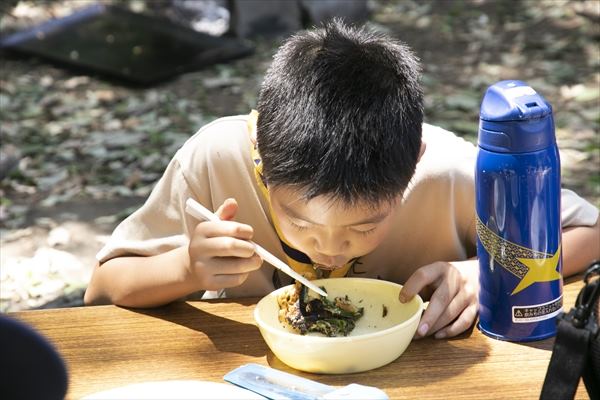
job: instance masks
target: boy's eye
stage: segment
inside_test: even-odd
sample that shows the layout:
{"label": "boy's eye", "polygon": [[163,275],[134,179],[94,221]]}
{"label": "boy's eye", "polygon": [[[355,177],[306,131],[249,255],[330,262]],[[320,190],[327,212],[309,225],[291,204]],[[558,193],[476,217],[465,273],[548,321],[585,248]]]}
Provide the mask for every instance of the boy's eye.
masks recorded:
{"label": "boy's eye", "polygon": [[293,220],[289,219],[288,220],[291,226],[295,228],[295,229],[299,231],[303,231],[309,228],[305,225],[301,225],[294,222]]}
{"label": "boy's eye", "polygon": [[372,226],[374,227],[366,228],[353,228],[352,230],[362,235],[368,235],[374,232],[377,228],[377,226]]}

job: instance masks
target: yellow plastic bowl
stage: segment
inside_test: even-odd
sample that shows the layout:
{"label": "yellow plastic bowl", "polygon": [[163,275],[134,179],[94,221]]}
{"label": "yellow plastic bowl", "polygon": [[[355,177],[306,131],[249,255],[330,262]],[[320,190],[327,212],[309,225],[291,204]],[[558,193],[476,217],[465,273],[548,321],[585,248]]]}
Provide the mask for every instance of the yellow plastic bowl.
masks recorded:
{"label": "yellow plastic bowl", "polygon": [[[403,353],[411,341],[418,325],[423,308],[423,300],[418,296],[403,304],[397,298],[402,286],[388,281],[360,278],[334,278],[313,281],[319,286],[324,286],[330,298],[347,295],[354,305],[364,308],[364,315],[358,320],[354,329],[347,337],[328,337],[318,334],[300,335],[282,324],[278,319],[278,307],[277,298],[284,290],[289,290],[290,286],[278,289],[261,299],[255,308],[254,317],[265,341],[274,354],[284,363],[296,369],[312,373],[340,374],[366,371],[383,366],[393,361]],[[384,317],[384,305],[388,311]]]}

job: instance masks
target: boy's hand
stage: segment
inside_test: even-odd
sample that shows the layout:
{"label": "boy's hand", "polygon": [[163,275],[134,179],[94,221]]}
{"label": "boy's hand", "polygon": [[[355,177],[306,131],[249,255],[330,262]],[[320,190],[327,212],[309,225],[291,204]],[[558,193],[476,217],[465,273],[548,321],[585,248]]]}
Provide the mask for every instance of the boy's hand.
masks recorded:
{"label": "boy's hand", "polygon": [[263,260],[256,254],[254,245],[249,242],[253,235],[253,227],[233,221],[238,208],[237,202],[233,199],[227,199],[215,213],[222,221],[205,221],[198,224],[193,233],[188,249],[190,261],[189,272],[196,281],[199,289],[208,290],[217,290],[225,288],[238,286],[246,280],[250,272],[259,269]]}
{"label": "boy's hand", "polygon": [[479,267],[477,259],[472,259],[467,261],[448,263],[450,262],[438,262],[424,266],[415,271],[404,285],[399,297],[402,302],[408,301],[416,294],[422,292],[432,293],[430,299],[429,304],[422,317],[414,338],[420,338],[432,334],[438,339],[458,335],[470,327],[473,323],[476,317],[478,309]]}

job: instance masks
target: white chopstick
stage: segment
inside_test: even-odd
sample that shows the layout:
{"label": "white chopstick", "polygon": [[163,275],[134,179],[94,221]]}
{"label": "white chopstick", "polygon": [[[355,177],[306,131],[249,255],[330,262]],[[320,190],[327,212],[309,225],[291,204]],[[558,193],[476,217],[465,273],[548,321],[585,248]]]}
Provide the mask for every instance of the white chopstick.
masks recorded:
{"label": "white chopstick", "polygon": [[[255,247],[256,253],[264,260],[291,277],[299,281],[309,288],[322,296],[327,296],[327,293],[321,289],[304,277],[296,272],[289,266],[262,247],[254,242],[250,241]],[[188,198],[186,202],[186,207],[185,211],[196,219],[201,220],[217,221],[220,220],[215,214],[203,206],[192,198]]]}

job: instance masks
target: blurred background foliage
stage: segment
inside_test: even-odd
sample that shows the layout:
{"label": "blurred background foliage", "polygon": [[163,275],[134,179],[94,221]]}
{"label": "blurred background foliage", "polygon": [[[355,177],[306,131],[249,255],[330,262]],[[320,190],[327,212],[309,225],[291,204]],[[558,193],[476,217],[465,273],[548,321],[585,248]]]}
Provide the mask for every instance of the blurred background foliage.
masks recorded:
{"label": "blurred background foliage", "polygon": [[[0,137],[3,162],[15,164],[0,182],[0,229],[2,244],[0,305],[2,311],[36,307],[79,304],[97,252],[115,225],[143,202],[178,147],[203,125],[221,116],[247,113],[255,106],[259,84],[282,37],[252,38],[255,51],[252,56],[183,75],[153,88],[127,88],[95,77],[69,72],[35,58],[19,59],[3,56],[0,67]],[[563,184],[600,207],[600,1],[517,0],[369,0],[369,25],[406,41],[422,59],[427,121],[450,130],[474,142],[477,134],[479,104],[486,87],[502,79],[519,79],[527,82],[553,105],[561,155]],[[1,3],[0,32],[4,35],[51,18],[63,16],[88,3],[84,0],[10,1]],[[156,13],[148,1],[110,1],[140,12]]]}

